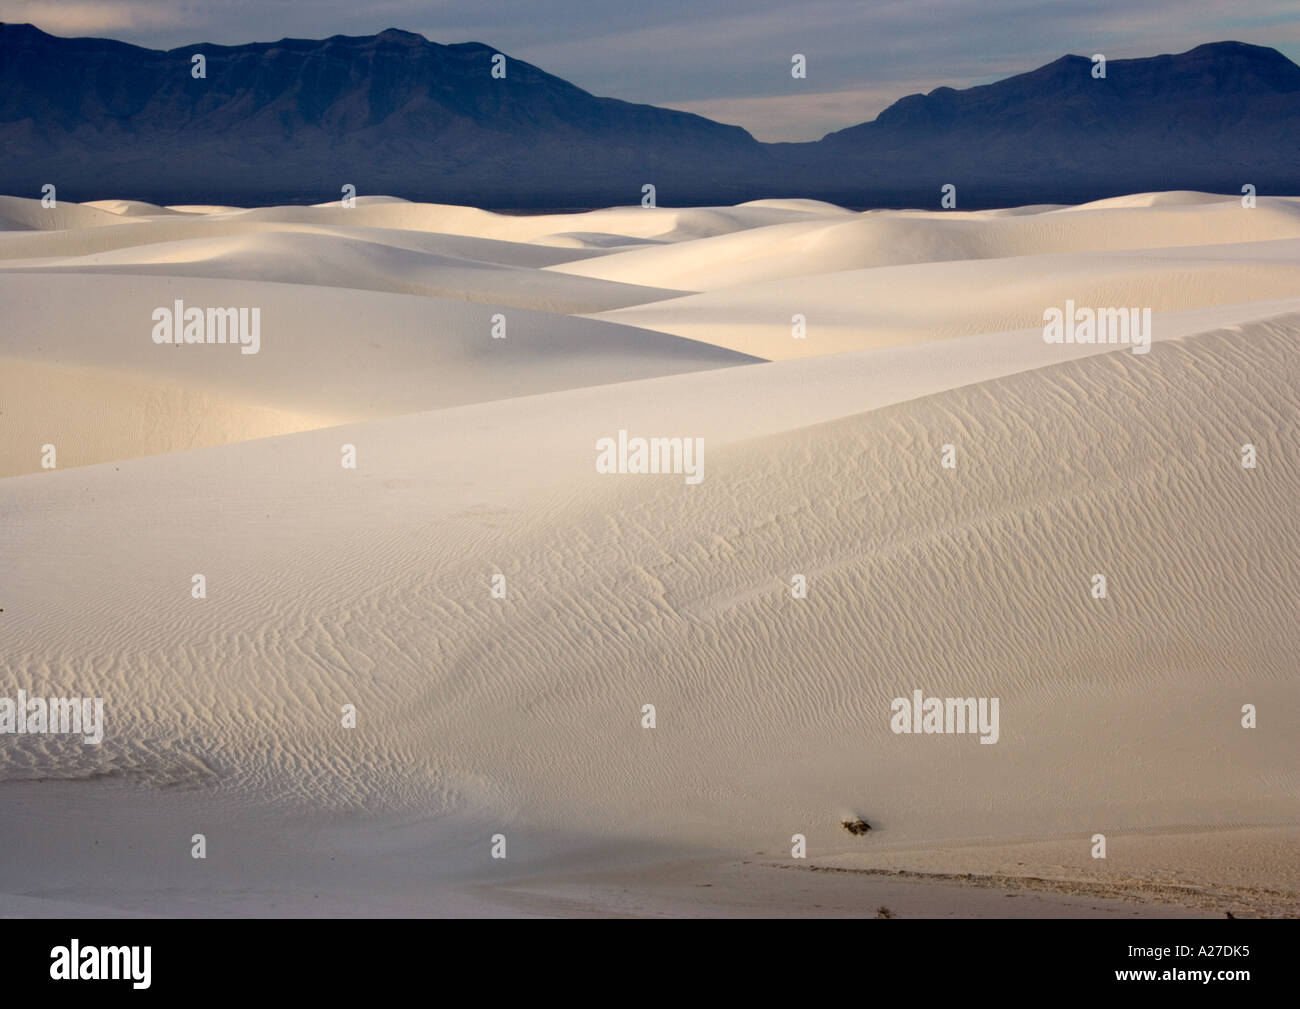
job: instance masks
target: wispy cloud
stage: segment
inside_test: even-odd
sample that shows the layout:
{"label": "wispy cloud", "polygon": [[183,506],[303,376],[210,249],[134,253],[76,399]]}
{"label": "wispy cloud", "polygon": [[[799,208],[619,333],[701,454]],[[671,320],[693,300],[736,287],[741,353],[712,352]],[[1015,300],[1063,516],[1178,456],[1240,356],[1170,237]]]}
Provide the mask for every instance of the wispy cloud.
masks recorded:
{"label": "wispy cloud", "polygon": [[135,2],[117,2],[113,0],[11,0],[0,7],[0,20],[11,22],[29,22],[48,32],[73,36],[164,28],[183,24],[188,19],[181,10],[139,0]]}

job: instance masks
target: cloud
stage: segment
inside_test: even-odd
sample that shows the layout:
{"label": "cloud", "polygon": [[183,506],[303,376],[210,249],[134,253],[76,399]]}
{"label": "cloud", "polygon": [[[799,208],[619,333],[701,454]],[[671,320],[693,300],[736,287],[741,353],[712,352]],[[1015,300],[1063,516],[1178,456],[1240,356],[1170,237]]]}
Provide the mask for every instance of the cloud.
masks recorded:
{"label": "cloud", "polygon": [[6,22],[29,22],[52,34],[75,36],[93,35],[104,32],[166,27],[181,24],[185,18],[181,11],[146,2],[117,2],[110,0],[18,0],[4,4],[2,15]]}

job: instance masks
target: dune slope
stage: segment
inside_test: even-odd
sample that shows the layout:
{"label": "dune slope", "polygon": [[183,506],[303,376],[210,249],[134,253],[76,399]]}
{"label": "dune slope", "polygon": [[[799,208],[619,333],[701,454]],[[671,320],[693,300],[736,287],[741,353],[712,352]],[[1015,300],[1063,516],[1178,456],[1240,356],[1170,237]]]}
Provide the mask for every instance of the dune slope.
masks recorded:
{"label": "dune slope", "polygon": [[[803,200],[673,212],[626,208],[542,219],[370,199],[353,208],[160,209],[107,201],[49,231],[11,229],[0,236],[0,515],[0,695],[103,697],[106,735],[96,747],[59,734],[0,734],[0,792],[16,815],[0,818],[0,914],[870,914],[882,902],[907,914],[1049,915],[1297,914],[1300,585],[1300,287],[1286,200],[1244,219],[1238,201],[1199,194],[1145,194],[1102,206],[962,216],[893,214],[887,225],[916,239],[904,262],[854,262],[845,250],[882,222]],[[1064,301],[1155,308],[1151,351],[1043,342],[1041,310]],[[172,302],[261,307],[261,348],[154,344],[149,313]],[[598,472],[598,440],[628,435],[702,440],[702,477]],[[893,732],[892,703],[917,691],[937,698],[997,698],[998,724],[979,733]],[[833,249],[807,273],[787,273],[819,228]],[[808,339],[790,337],[792,305],[808,305]],[[208,836],[209,862],[188,857],[193,832]],[[1104,866],[1088,854],[1095,833],[1111,839]],[[807,837],[808,862],[789,858],[793,835]],[[58,468],[40,469],[44,444],[58,445]],[[509,838],[508,860],[488,854],[496,833]],[[859,816],[874,830],[853,837],[840,824]]]}

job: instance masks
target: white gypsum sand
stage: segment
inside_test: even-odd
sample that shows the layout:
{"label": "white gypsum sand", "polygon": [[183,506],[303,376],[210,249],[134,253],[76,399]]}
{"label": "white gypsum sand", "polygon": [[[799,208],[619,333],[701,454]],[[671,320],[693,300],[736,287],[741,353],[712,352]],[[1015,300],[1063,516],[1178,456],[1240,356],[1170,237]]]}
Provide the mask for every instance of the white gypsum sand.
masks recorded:
{"label": "white gypsum sand", "polygon": [[[105,698],[105,740],[93,747],[56,735],[0,735],[0,914],[866,914],[995,916],[1296,914],[1300,483],[1300,202],[1175,193],[1009,213],[850,212],[812,201],[511,217],[462,208],[363,198],[355,208],[160,208],[124,200],[42,209],[37,201],[0,198],[0,557],[0,694]],[[186,305],[260,307],[261,348],[153,343],[150,311],[180,298]],[[1065,304],[1152,308],[1151,350],[1043,342],[1042,311]],[[618,434],[703,438],[705,478],[597,474],[595,441]],[[912,694],[1000,699],[1000,738],[891,732],[891,700]],[[861,815],[875,828],[855,838],[840,823]],[[192,834],[206,834],[208,859],[190,858]],[[808,859],[791,859],[791,835],[806,835]],[[1107,599],[1090,595],[1095,572],[1108,575]],[[206,576],[207,599],[191,597],[192,574]],[[1096,833],[1108,837],[1107,859],[1090,857]],[[510,857],[489,855],[500,832]]]}

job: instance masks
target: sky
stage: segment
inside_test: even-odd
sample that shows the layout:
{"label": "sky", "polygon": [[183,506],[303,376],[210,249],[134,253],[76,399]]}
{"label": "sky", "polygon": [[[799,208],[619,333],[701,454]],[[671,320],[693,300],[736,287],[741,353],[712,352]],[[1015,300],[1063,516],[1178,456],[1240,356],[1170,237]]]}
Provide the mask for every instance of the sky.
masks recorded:
{"label": "sky", "polygon": [[[767,0],[330,0],[0,0],[0,21],[32,23],[53,35],[99,35],[164,50],[198,42],[227,44],[377,33],[388,27],[417,32],[438,43],[479,41],[602,96],[677,108],[743,127],[762,140],[815,140],[831,131],[871,119],[896,99],[942,85],[967,88],[1038,67],[1067,53],[1116,59],[1184,51],[1204,42],[1232,40],[1273,46],[1300,63],[1300,0]],[[796,80],[789,71],[794,53],[805,56],[808,76]]]}

